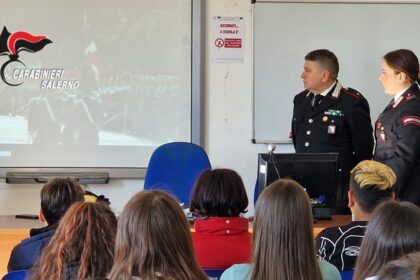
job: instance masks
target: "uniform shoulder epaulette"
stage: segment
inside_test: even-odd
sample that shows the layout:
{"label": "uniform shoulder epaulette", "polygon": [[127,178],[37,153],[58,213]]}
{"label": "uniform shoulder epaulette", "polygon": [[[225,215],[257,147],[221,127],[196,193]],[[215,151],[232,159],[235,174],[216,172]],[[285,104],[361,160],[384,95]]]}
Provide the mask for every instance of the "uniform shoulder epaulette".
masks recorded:
{"label": "uniform shoulder epaulette", "polygon": [[349,87],[345,88],[342,88],[342,92],[359,100],[360,99],[364,98],[363,97],[361,94],[361,93],[354,89]]}
{"label": "uniform shoulder epaulette", "polygon": [[408,94],[403,98],[407,101],[412,100],[414,99],[417,99],[417,95],[415,94],[410,93]]}
{"label": "uniform shoulder epaulette", "polygon": [[297,96],[304,95],[308,94],[309,92],[310,91],[306,89],[297,94]]}

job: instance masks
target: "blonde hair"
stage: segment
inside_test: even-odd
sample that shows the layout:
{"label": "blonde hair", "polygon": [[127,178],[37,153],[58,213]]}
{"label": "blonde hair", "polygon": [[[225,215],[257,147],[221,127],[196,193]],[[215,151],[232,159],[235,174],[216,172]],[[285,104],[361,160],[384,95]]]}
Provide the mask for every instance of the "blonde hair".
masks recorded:
{"label": "blonde hair", "polygon": [[356,165],[351,172],[350,181],[350,191],[352,191],[358,203],[363,211],[371,213],[375,208],[375,207],[381,203],[392,199],[394,190],[393,187],[396,181],[396,176],[392,169],[386,165],[376,161],[370,160],[365,160]]}
{"label": "blonde hair", "polygon": [[392,169],[388,166],[382,163],[376,161],[370,160],[365,160],[357,164],[351,172],[354,176],[354,180],[359,188],[367,188],[371,187],[380,190],[387,190],[393,187],[396,181],[396,176]]}

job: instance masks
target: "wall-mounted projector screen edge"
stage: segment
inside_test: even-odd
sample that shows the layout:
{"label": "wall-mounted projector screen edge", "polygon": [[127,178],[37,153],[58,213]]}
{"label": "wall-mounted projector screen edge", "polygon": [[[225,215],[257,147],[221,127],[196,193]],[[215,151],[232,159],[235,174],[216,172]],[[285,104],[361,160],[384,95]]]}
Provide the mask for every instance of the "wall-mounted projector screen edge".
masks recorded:
{"label": "wall-mounted projector screen edge", "polygon": [[[203,0],[113,1],[109,0],[75,1],[70,4],[48,0],[40,0],[36,5],[29,3],[12,3],[0,11],[4,26],[0,27],[0,66],[4,66],[0,86],[0,130],[0,177],[5,178],[7,173],[25,175],[33,173],[35,178],[43,178],[42,174],[107,173],[110,178],[144,178],[150,156],[156,147],[168,142],[181,141],[202,144],[203,60]],[[5,43],[11,37],[14,44]]]}

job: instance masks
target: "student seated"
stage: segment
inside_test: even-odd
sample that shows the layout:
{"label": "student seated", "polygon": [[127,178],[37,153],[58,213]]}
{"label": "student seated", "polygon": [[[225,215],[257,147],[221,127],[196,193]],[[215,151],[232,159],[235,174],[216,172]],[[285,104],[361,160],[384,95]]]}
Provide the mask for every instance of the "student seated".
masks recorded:
{"label": "student seated", "polygon": [[350,179],[350,185],[348,193],[349,207],[352,213],[352,222],[343,226],[328,228],[319,233],[317,237],[315,246],[318,258],[329,262],[336,266],[340,271],[354,269],[357,257],[359,254],[359,248],[372,212],[380,203],[394,199],[395,195],[392,188],[396,181],[396,176],[390,167],[381,163],[370,160],[365,160],[356,165],[351,172]]}
{"label": "student seated", "polygon": [[376,276],[382,267],[390,261],[396,260],[403,255],[420,251],[420,208],[413,204],[408,202],[386,202],[377,207],[374,211],[368,225],[365,236],[362,242],[359,256],[356,263],[356,268],[353,280],[377,279]]}
{"label": "student seated", "polygon": [[220,280],[261,280],[341,280],[340,272],[333,265],[321,260],[317,261],[314,248],[312,214],[310,200],[303,187],[293,180],[281,179],[266,187],[257,200],[254,222],[253,247],[252,263],[248,264],[237,264],[226,270]]}
{"label": "student seated", "polygon": [[119,218],[115,249],[114,263],[108,278],[112,280],[132,280],[136,279],[149,280],[207,280],[207,277],[200,267],[195,259],[189,225],[184,213],[175,199],[165,192],[153,190],[155,191],[142,191],[133,196],[125,206]]}
{"label": "student seated", "polygon": [[31,280],[60,279],[64,280],[71,279],[79,280],[105,277],[109,272],[112,265],[117,224],[116,217],[107,204],[100,202],[95,203],[89,202],[78,202],[71,206],[60,222],[56,232],[50,242],[45,248],[42,254],[38,265],[32,269]]}
{"label": "student seated", "polygon": [[41,221],[47,223],[46,227],[38,229],[31,229],[29,238],[23,240],[12,250],[8,265],[8,271],[25,270],[29,269],[35,264],[42,252],[43,248],[47,245],[54,233],[58,225],[58,222],[72,204],[78,201],[83,201],[84,197],[84,193],[83,189],[79,183],[73,179],[69,178],[55,178],[43,186],[40,193],[41,205],[39,212],[39,217]]}
{"label": "student seated", "polygon": [[190,211],[199,215],[199,217],[194,224],[195,232],[192,233],[194,247],[197,259],[199,263],[203,268],[208,269],[214,268],[221,269],[226,268],[238,263],[247,263],[250,261],[251,249],[251,235],[248,230],[249,226],[249,220],[239,216],[247,211],[248,201],[244,185],[241,178],[235,171],[227,169],[215,169],[206,171],[199,178],[191,194]]}
{"label": "student seated", "polygon": [[416,252],[409,254],[405,255],[396,260],[389,262],[379,271],[378,276],[378,280],[420,280],[420,252]]}

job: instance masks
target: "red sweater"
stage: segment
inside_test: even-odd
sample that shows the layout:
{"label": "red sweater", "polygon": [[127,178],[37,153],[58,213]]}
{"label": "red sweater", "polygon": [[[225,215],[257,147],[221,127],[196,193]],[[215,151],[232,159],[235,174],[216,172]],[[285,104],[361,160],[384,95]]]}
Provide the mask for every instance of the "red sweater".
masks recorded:
{"label": "red sweater", "polygon": [[234,264],[249,263],[251,254],[251,235],[248,230],[248,219],[237,217],[232,217],[228,218],[212,218],[197,220],[194,225],[195,230],[192,234],[196,256],[199,263],[204,269],[222,269],[230,267]]}

